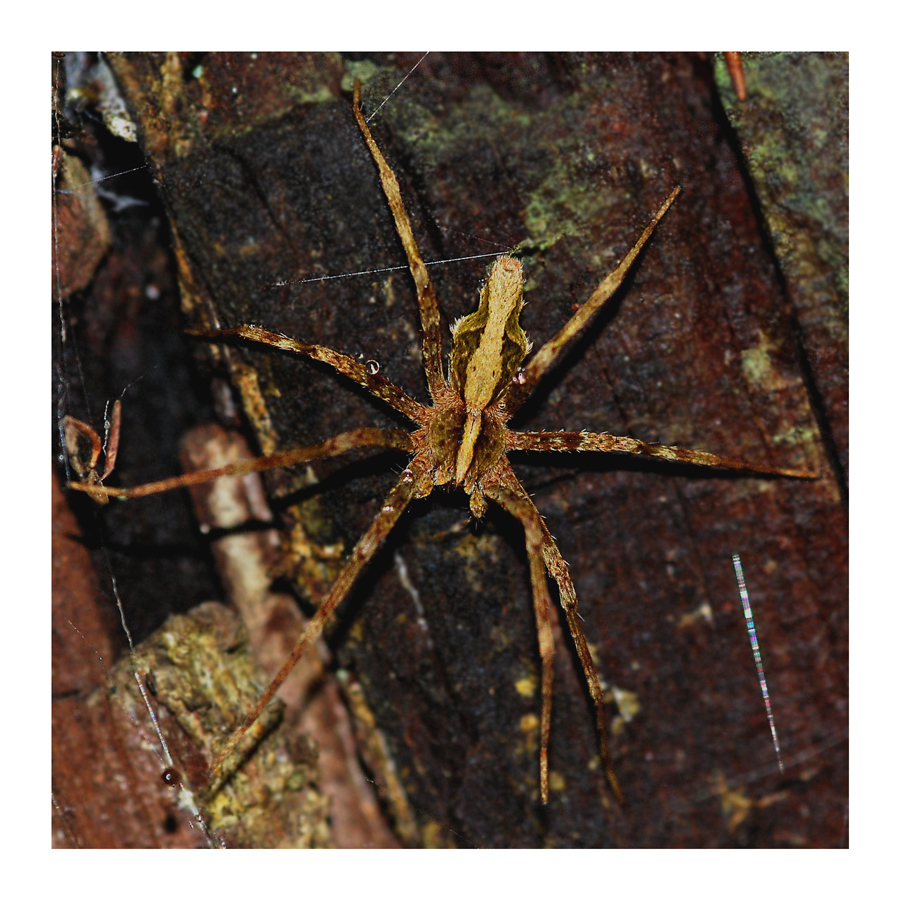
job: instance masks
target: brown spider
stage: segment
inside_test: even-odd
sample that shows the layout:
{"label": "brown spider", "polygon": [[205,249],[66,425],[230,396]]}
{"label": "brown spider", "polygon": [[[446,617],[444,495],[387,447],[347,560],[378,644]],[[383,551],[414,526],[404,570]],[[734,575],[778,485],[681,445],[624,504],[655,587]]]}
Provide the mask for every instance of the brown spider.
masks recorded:
{"label": "brown spider", "polygon": [[506,454],[512,450],[622,452],[707,467],[801,478],[815,478],[814,473],[745,462],[704,452],[646,443],[633,438],[580,432],[514,432],[506,426],[553,364],[614,293],[681,188],[675,187],[620,264],[608,275],[560,331],[524,364],[531,346],[519,324],[524,284],[521,262],[505,255],[491,267],[475,312],[457,321],[451,329],[453,339],[446,376],[443,367],[440,314],[434,289],[413,233],[395,176],[375,142],[360,109],[361,86],[356,83],[352,110],[374,162],[415,282],[422,329],[423,364],[432,404],[423,406],[390,381],[350,357],[323,346],[305,343],[252,325],[189,333],[207,339],[240,338],[294,353],[328,364],[415,423],[412,433],[395,429],[361,428],[311,446],[132,488],[110,488],[94,476],[71,486],[104,503],[110,497],[128,499],[233,476],[339,455],[355,448],[382,448],[411,454],[408,464],[275,678],[210,767],[218,771],[290,673],[309,644],[313,642],[412,500],[427,497],[435,486],[452,485],[466,490],[473,515],[481,519],[491,499],[521,522],[525,532],[542,669],[542,701],[540,735],[540,794],[545,804],[549,797],[548,753],[551,713],[554,647],[547,573],[557,584],[561,603],[596,711],[601,758],[609,785],[621,803],[623,797],[611,765],[603,705],[603,693],[577,610],[577,600],[567,566],[536,507],[510,467]]}

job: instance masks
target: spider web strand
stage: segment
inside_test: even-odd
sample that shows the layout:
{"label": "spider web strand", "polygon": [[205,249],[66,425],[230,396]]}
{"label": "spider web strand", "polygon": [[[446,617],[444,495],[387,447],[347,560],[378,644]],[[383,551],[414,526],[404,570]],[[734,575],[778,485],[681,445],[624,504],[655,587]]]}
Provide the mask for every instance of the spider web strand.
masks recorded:
{"label": "spider web strand", "polygon": [[761,655],[751,608],[749,594],[746,586],[739,554],[733,553],[732,559],[753,654],[774,746],[780,772],[784,774],[784,766],[768,689],[761,659]]}

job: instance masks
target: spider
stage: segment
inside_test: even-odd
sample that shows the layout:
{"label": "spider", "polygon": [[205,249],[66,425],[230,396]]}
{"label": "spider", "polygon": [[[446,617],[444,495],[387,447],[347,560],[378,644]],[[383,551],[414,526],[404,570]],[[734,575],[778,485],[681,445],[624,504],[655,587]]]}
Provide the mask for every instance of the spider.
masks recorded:
{"label": "spider", "polygon": [[375,141],[361,110],[361,84],[354,85],[353,114],[376,167],[415,284],[421,323],[423,364],[431,405],[420,404],[376,370],[328,347],[303,342],[253,325],[188,332],[196,337],[211,340],[241,339],[296,354],[328,365],[413,422],[414,430],[359,428],[311,446],[131,488],[107,487],[98,476],[71,485],[99,500],[136,498],[181,487],[336,456],[357,448],[387,449],[408,454],[410,460],[277,675],[209,767],[217,774],[310,645],[315,640],[412,500],[425,499],[436,486],[458,487],[467,493],[472,516],[482,519],[491,500],[520,522],[524,530],[541,664],[541,697],[539,777],[541,803],[549,801],[548,755],[553,687],[554,646],[548,576],[556,583],[561,603],[595,710],[601,760],[609,786],[620,803],[625,802],[612,766],[603,703],[603,692],[578,612],[576,594],[565,561],[535,505],[509,465],[508,451],[625,453],[705,467],[798,478],[816,478],[815,473],[746,462],[705,452],[643,442],[631,437],[582,432],[516,432],[507,425],[545,375],[615,292],[681,189],[675,186],[619,265],[605,277],[565,325],[526,362],[532,347],[519,324],[524,283],[522,262],[503,255],[492,264],[475,311],[451,326],[452,343],[445,371],[440,313],[434,287],[414,236],[396,177]]}

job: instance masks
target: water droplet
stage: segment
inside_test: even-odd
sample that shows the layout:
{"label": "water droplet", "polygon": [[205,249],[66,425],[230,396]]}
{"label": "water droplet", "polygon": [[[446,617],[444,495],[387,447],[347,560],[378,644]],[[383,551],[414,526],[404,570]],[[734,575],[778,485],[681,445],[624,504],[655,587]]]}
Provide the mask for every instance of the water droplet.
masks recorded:
{"label": "water droplet", "polygon": [[515,383],[520,385],[524,383],[526,379],[525,373],[524,369],[520,369],[516,374],[513,379]]}
{"label": "water droplet", "polygon": [[168,767],[163,771],[161,776],[164,784],[171,787],[175,787],[179,785],[182,779],[180,774],[175,768]]}
{"label": "water droplet", "polygon": [[414,476],[411,470],[408,468],[402,472],[401,479],[403,483],[408,484],[413,482]]}
{"label": "water droplet", "polygon": [[385,513],[389,513],[393,512],[394,508],[391,504],[385,504],[381,510]]}
{"label": "water droplet", "polygon": [[376,360],[370,359],[366,361],[365,366],[367,373],[371,375],[376,375],[380,370],[380,364]]}

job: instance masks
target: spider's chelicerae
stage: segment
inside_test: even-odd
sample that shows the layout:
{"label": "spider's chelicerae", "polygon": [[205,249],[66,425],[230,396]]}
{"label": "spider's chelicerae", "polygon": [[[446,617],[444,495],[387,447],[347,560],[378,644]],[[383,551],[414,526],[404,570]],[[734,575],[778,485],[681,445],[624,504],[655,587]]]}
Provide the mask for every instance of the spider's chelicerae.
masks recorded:
{"label": "spider's chelicerae", "polygon": [[554,646],[547,574],[556,582],[561,603],[595,708],[602,762],[611,788],[621,802],[622,795],[612,768],[604,719],[603,694],[578,613],[575,591],[564,560],[543,519],[509,464],[507,453],[514,450],[558,452],[583,451],[628,453],[707,467],[802,478],[816,477],[810,472],[756,464],[699,451],[642,442],[634,438],[581,432],[514,432],[506,426],[550,368],[615,291],[681,188],[674,188],[625,257],[562,328],[526,362],[531,346],[519,324],[524,282],[521,263],[507,255],[495,260],[481,293],[476,311],[454,323],[447,369],[443,364],[440,314],[433,285],[415,240],[396,178],[379,149],[360,110],[360,84],[355,85],[352,111],[376,165],[415,282],[422,329],[422,356],[431,404],[423,406],[386,378],[345,354],[249,325],[193,334],[208,339],[240,338],[312,358],[330,366],[415,423],[415,430],[364,428],[341,434],[317,445],[132,488],[111,488],[95,475],[71,486],[105,502],[109,497],[134,498],[229,476],[242,475],[337,455],[356,448],[384,448],[409,454],[408,464],[270,686],[213,762],[212,769],[218,770],[265,708],[308,646],[320,636],[325,625],[411,501],[427,497],[436,486],[451,485],[466,491],[473,516],[482,518],[491,499],[521,522],[525,533],[542,670],[540,742],[540,794],[546,804],[549,795],[548,754],[551,714]]}

